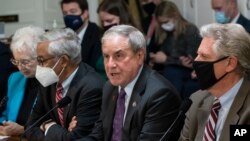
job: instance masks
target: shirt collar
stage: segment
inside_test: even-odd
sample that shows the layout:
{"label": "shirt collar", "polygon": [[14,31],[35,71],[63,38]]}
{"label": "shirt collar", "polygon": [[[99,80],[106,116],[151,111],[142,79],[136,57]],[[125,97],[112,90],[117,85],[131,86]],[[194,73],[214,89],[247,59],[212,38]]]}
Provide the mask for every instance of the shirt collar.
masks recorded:
{"label": "shirt collar", "polygon": [[78,67],[72,72],[74,73],[71,73],[69,77],[65,80],[62,82],[63,92],[63,97],[67,95],[66,94],[74,77],[79,67]]}
{"label": "shirt collar", "polygon": [[235,97],[237,94],[239,90],[241,85],[242,85],[243,81],[243,78],[241,78],[233,87],[222,96],[219,98],[220,102],[222,108],[230,108],[232,103],[233,102]]}
{"label": "shirt collar", "polygon": [[85,34],[86,30],[88,26],[88,22],[86,25],[87,26],[84,26],[82,30],[78,33],[78,36],[80,40],[80,44],[81,43]]}
{"label": "shirt collar", "polygon": [[[124,89],[126,93],[126,95],[131,95],[135,84],[137,81],[139,76],[140,76],[143,66],[141,66],[141,69],[140,67],[139,71],[136,76]],[[121,88],[119,85],[119,93]]]}
{"label": "shirt collar", "polygon": [[230,22],[233,23],[237,23],[238,18],[239,20],[240,13],[238,13],[236,17]]}

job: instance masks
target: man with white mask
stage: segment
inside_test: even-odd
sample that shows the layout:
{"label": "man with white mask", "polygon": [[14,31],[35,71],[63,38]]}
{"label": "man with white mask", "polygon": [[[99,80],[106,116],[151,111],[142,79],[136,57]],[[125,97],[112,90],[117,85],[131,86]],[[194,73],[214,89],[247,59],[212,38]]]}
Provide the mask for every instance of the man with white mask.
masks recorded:
{"label": "man with white mask", "polygon": [[[51,141],[60,140],[62,141],[76,139],[85,136],[90,133],[95,121],[98,119],[100,111],[102,92],[103,81],[102,77],[97,74],[94,69],[81,61],[81,46],[78,38],[76,34],[73,30],[68,28],[64,29],[58,29],[47,32],[41,37],[41,41],[37,47],[37,59],[38,63],[36,77],[43,86],[40,89],[38,96],[36,105],[34,107],[33,112],[27,124],[26,129],[32,128],[26,133],[28,140],[37,141]],[[71,104],[63,108],[58,108],[52,111],[49,116],[48,116],[35,127],[31,128],[31,126],[34,123],[56,105],[57,102],[61,100],[64,96],[69,96],[72,100]],[[68,130],[71,119],[77,119],[77,126],[72,130]]]}

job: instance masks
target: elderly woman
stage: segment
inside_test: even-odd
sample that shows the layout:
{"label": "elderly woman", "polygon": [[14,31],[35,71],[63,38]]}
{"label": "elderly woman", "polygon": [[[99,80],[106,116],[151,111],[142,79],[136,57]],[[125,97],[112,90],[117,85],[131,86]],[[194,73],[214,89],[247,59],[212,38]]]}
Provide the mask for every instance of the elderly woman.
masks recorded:
{"label": "elderly woman", "polygon": [[24,126],[31,112],[33,106],[36,99],[37,93],[37,88],[39,84],[35,77],[36,68],[37,64],[36,57],[36,49],[38,37],[44,33],[44,30],[38,27],[28,26],[17,30],[13,37],[11,44],[11,50],[14,58],[10,61],[15,65],[16,65],[19,71],[14,73],[9,77],[8,84],[8,92],[7,94],[8,98],[7,105],[6,109],[2,112],[2,117],[0,117],[0,121],[2,124],[0,127],[0,135],[17,135],[22,134],[24,130]]}

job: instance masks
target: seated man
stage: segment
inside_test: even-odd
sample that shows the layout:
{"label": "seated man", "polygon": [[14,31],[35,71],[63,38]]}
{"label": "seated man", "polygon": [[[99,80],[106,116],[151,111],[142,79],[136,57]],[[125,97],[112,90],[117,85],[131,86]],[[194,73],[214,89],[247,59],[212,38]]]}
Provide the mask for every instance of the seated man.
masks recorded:
{"label": "seated man", "polygon": [[[81,46],[78,38],[76,34],[73,30],[67,28],[65,29],[58,29],[53,31],[47,32],[41,37],[41,41],[38,45],[37,50],[37,58],[38,64],[36,73],[36,77],[43,87],[40,87],[36,104],[28,121],[26,129],[29,129],[26,134],[29,141],[66,141],[76,139],[88,135],[91,131],[95,122],[99,117],[101,105],[102,89],[104,83],[102,77],[96,73],[94,69],[81,61]],[[39,124],[34,127],[30,126],[34,123],[56,105],[57,102],[61,100],[64,96],[69,96],[72,100],[71,104],[63,108],[58,108],[54,110],[44,119]],[[72,130],[68,131],[69,124],[73,117],[78,120],[76,127]]]}
{"label": "seated man", "polygon": [[144,65],[146,42],[143,34],[137,29],[128,25],[112,26],[110,29],[106,31],[102,39],[102,49],[104,57],[104,63],[106,72],[109,80],[104,87],[103,94],[102,109],[100,118],[96,123],[92,132],[88,137],[78,140],[81,141],[89,140],[108,141],[126,141],[149,140],[159,140],[170,126],[178,114],[178,109],[180,105],[180,99],[175,88],[162,76],[145,65]]}
{"label": "seated man", "polygon": [[250,37],[244,28],[238,24],[211,24],[201,27],[201,35],[203,38],[198,50],[198,55],[195,60],[193,65],[202,90],[195,93],[191,96],[193,103],[186,115],[185,125],[184,126],[179,141],[216,141],[229,141],[230,125],[250,124],[250,106],[249,108],[250,100],[250,81],[245,77],[249,74],[250,66]]}
{"label": "seated man", "polygon": [[38,37],[44,33],[44,30],[41,28],[32,26],[28,26],[17,30],[14,35],[12,39],[11,46],[10,46],[13,56],[11,62],[16,65],[19,71],[11,74],[8,80],[7,101],[7,106],[0,117],[0,121],[3,125],[0,128],[0,135],[9,135],[7,136],[15,135],[19,135],[23,133],[24,129],[24,125],[25,125],[32,110],[38,92],[39,82],[35,78],[36,68],[37,64],[36,55],[37,57],[36,50]]}

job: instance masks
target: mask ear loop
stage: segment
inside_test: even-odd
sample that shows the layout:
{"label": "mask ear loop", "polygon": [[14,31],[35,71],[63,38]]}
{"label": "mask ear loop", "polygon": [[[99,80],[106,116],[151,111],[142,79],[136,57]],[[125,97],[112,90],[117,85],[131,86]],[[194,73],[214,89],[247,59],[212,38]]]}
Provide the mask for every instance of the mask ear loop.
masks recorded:
{"label": "mask ear loop", "polygon": [[54,69],[57,65],[59,62],[61,58],[60,56],[59,60],[57,60],[56,64],[52,67],[53,71]]}
{"label": "mask ear loop", "polygon": [[[61,74],[64,72],[65,68],[64,66],[63,68],[60,73],[59,72],[58,78],[60,78]],[[61,58],[61,56],[59,59],[53,67],[52,69],[54,70],[54,69],[57,65],[59,62]]]}

